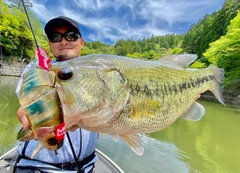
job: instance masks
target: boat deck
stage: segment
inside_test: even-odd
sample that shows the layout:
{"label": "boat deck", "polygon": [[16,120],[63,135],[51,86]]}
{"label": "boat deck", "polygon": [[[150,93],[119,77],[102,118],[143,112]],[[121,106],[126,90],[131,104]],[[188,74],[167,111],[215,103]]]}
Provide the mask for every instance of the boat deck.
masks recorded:
{"label": "boat deck", "polygon": [[[118,165],[117,165],[108,157],[100,151],[96,149],[96,153],[98,156],[98,160],[95,164],[95,173],[124,173]],[[2,156],[0,158],[0,172],[3,173],[12,173],[13,171],[13,166],[11,166],[11,164],[12,158],[16,158],[18,154],[17,149],[17,147],[14,148]],[[56,171],[60,173],[62,171]]]}

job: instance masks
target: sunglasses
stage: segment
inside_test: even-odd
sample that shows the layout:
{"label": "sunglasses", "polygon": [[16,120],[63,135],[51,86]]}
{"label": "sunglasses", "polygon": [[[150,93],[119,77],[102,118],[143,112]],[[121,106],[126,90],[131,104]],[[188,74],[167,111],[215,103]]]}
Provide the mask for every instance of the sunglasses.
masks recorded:
{"label": "sunglasses", "polygon": [[56,33],[52,33],[48,35],[48,37],[49,41],[54,42],[58,42],[62,41],[63,36],[67,41],[71,42],[75,42],[78,38],[82,38],[81,37],[77,32],[68,31],[70,32],[63,33],[65,34]]}

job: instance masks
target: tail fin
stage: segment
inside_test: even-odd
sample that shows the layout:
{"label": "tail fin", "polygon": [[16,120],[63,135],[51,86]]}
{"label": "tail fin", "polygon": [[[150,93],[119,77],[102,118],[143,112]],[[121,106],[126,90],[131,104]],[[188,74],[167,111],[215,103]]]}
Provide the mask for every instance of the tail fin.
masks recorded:
{"label": "tail fin", "polygon": [[215,79],[215,85],[212,91],[211,89],[211,91],[215,96],[218,101],[225,106],[224,100],[222,95],[223,89],[224,74],[224,70],[223,68],[219,68],[215,66],[211,66],[210,68],[212,71],[214,75]]}

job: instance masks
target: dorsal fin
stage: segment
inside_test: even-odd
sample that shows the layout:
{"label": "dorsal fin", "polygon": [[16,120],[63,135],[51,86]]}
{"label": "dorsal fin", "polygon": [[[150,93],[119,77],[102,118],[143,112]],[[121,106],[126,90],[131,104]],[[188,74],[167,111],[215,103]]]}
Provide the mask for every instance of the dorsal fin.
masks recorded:
{"label": "dorsal fin", "polygon": [[192,63],[197,59],[197,55],[195,54],[179,54],[175,55],[168,55],[163,57],[158,60],[160,62],[162,61],[167,62],[165,61],[170,62],[181,67],[186,67]]}

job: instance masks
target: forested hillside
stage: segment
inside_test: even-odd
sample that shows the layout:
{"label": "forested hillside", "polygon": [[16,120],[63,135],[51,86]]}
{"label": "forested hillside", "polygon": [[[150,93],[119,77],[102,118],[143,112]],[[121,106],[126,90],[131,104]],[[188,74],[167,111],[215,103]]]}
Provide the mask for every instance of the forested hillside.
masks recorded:
{"label": "forested hillside", "polygon": [[[240,30],[239,32],[240,22],[238,11],[240,8],[240,3],[236,0],[227,0],[222,8],[212,14],[206,14],[203,19],[200,19],[198,23],[192,25],[187,33],[179,34],[166,34],[168,35],[146,37],[140,40],[134,40],[130,38],[126,40],[119,38],[114,45],[108,45],[99,41],[89,42],[85,42],[85,45],[80,55],[97,54],[114,54],[126,56],[133,58],[138,58],[151,60],[155,60],[165,55],[171,54],[190,53],[198,54],[199,58],[197,62],[192,65],[192,67],[202,68],[211,65],[216,65],[225,69],[226,74],[225,87],[230,88],[233,86],[233,90],[240,91]],[[19,59],[25,58],[34,59],[35,47],[36,47],[22,5],[15,0],[13,4],[8,5],[2,0],[0,0],[0,36],[3,53],[5,60],[10,61],[15,57]],[[31,11],[31,4],[26,0],[31,21],[38,44],[42,47],[46,48],[49,52],[48,41],[43,31],[43,27],[41,23]]]}
{"label": "forested hillside", "polygon": [[203,54],[209,46],[210,43],[215,41],[227,33],[227,29],[229,25],[231,20],[236,16],[239,9],[240,9],[240,5],[239,0],[227,0],[222,8],[222,9],[210,15],[206,14],[204,18],[199,20],[200,21],[196,24],[192,25],[188,32],[186,34],[183,41],[182,46],[184,52],[197,54],[201,60],[203,62],[207,64],[205,65],[209,65],[205,58],[204,59],[202,54]]}
{"label": "forested hillside", "polygon": [[81,53],[83,55],[99,53],[109,54],[113,54],[131,57],[133,58],[137,58],[153,60],[159,59],[162,56],[169,54],[177,54],[182,53],[182,49],[180,48],[184,37],[184,35],[167,34],[168,35],[160,36],[153,36],[150,38],[145,38],[141,40],[135,40],[129,39],[125,40],[121,39],[117,40],[115,44],[113,46],[102,43],[98,41],[92,42],[85,42],[85,45]]}
{"label": "forested hillside", "polygon": [[211,43],[209,49],[202,55],[208,60],[210,64],[214,64],[225,69],[225,86],[229,88],[236,89],[236,92],[239,92],[240,88],[240,13],[239,11],[237,15],[232,21],[231,19],[231,23],[228,27],[226,35],[223,36],[219,39],[214,42]]}
{"label": "forested hillside", "polygon": [[216,12],[211,15],[207,15],[196,24],[192,26],[184,38],[182,45],[184,52],[189,53],[193,53],[198,55],[199,59],[193,66],[198,68],[207,67],[210,65],[217,65],[217,66],[225,69],[225,88],[233,90],[239,93],[240,91],[240,15],[238,11],[240,8],[240,4],[238,0],[226,0],[226,1],[222,9]]}
{"label": "forested hillside", "polygon": [[[33,40],[33,36],[30,30],[29,24],[28,24],[26,16],[22,7],[18,4],[13,4],[12,6],[8,6],[6,3],[1,0],[0,1],[0,25],[1,43],[2,47],[3,55],[6,56],[11,59],[11,57],[18,57],[33,58],[35,53],[35,44]],[[39,44],[43,46],[47,46],[48,42],[46,37],[43,32],[43,27],[39,20],[36,17],[29,9],[29,16],[32,23],[33,29]]]}

